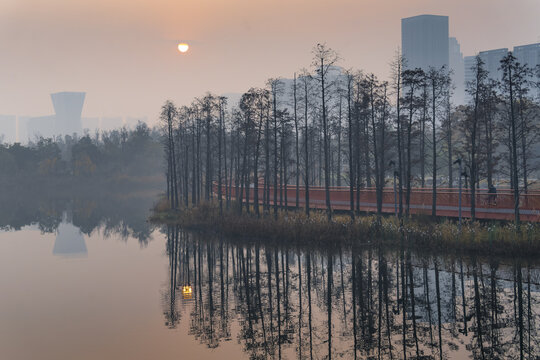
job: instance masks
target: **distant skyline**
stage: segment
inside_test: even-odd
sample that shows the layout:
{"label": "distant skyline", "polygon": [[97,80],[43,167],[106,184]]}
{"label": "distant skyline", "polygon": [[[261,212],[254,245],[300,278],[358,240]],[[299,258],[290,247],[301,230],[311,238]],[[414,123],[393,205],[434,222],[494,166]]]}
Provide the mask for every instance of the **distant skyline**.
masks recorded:
{"label": "distant skyline", "polygon": [[[338,65],[373,72],[384,80],[389,74],[389,63],[401,42],[401,18],[424,14],[449,15],[449,35],[458,38],[464,57],[483,50],[512,47],[540,41],[540,0],[521,0],[510,2],[506,0],[447,1],[439,0],[341,0],[333,1],[311,0],[229,0],[205,0],[193,1],[159,0],[133,2],[129,0],[1,0],[0,7],[0,114],[36,116],[53,113],[49,93],[61,91],[83,91],[88,93],[82,117],[123,116],[147,116],[150,123],[154,122],[164,101],[170,99],[181,105],[208,91],[216,93],[241,93],[253,86],[262,86],[269,77],[292,77],[294,72],[311,65],[311,48],[318,42],[325,42],[339,53],[343,60]],[[186,54],[180,54],[175,46],[181,41],[189,43],[192,49]]]}

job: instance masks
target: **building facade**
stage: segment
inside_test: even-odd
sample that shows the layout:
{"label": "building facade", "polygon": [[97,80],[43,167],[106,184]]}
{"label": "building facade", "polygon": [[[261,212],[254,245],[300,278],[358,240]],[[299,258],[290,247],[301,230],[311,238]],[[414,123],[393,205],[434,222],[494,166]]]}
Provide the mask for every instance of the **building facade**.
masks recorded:
{"label": "building facade", "polygon": [[540,64],[540,43],[534,43],[536,44],[523,45],[514,47],[513,54],[517,59],[518,62],[522,64],[528,64],[526,65],[533,69]]}
{"label": "building facade", "polygon": [[0,143],[12,143],[16,142],[17,134],[17,120],[15,115],[0,115]]}
{"label": "building facade", "polygon": [[464,95],[465,85],[464,64],[464,60],[463,55],[460,48],[460,44],[455,37],[449,37],[449,66],[451,71],[451,75],[452,83],[454,87],[453,99],[455,104],[463,104],[465,100]]}
{"label": "building facade", "polygon": [[[467,85],[475,80],[475,73],[474,69],[476,64],[476,56],[465,56],[464,59],[464,87],[465,91],[467,89]],[[466,97],[466,92],[465,94],[465,99]]]}
{"label": "building facade", "polygon": [[449,21],[448,16],[428,15],[413,16],[415,17],[403,18],[401,22],[402,46],[402,54],[405,61],[405,68],[411,69],[420,68],[426,71],[431,67],[439,68],[443,66],[449,67]]}
{"label": "building facade", "polygon": [[[513,54],[519,63],[528,67],[533,70],[528,79],[529,81],[534,82],[538,81],[540,61],[540,43],[517,46],[513,47]],[[507,56],[509,51],[508,48],[501,48],[492,50],[482,51],[477,54],[483,60],[485,69],[488,73],[488,78],[497,81],[501,81],[503,76],[503,72],[500,68],[502,59]],[[465,84],[474,80],[474,76],[475,56],[466,56],[464,59],[464,76]],[[533,93],[534,96],[540,96],[540,90],[536,89]],[[529,87],[533,89],[534,85]]]}
{"label": "building facade", "polygon": [[501,48],[497,49],[479,52],[478,56],[481,58],[484,63],[484,67],[488,73],[488,78],[498,81],[502,81],[503,72],[500,68],[501,64],[501,60],[508,55],[508,48]]}
{"label": "building facade", "polygon": [[[518,46],[514,46],[513,54],[517,60],[521,64],[525,64],[532,69],[532,73],[530,75],[527,80],[531,82],[538,82],[540,75],[540,43]],[[532,91],[532,95],[540,99],[540,88],[535,88],[537,89]]]}

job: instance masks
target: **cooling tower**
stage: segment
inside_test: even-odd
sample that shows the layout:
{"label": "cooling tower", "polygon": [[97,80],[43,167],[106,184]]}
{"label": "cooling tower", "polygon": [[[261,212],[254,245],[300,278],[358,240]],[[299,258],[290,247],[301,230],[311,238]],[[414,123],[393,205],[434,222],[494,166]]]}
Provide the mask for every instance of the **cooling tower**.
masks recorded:
{"label": "cooling tower", "polygon": [[56,115],[55,119],[54,132],[56,134],[70,135],[74,133],[82,134],[82,129],[81,118],[82,110],[85,98],[85,92],[60,92],[51,94],[51,97]]}

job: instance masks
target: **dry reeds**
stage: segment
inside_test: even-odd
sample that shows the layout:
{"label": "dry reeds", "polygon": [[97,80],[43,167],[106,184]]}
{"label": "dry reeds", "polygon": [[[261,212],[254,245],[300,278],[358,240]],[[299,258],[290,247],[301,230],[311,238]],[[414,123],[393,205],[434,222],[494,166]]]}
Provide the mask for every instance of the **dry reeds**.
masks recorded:
{"label": "dry reeds", "polygon": [[212,203],[204,203],[195,208],[190,208],[173,211],[169,209],[167,202],[160,201],[156,205],[150,220],[157,223],[178,224],[186,228],[215,231],[227,236],[240,237],[302,245],[329,246],[344,244],[355,245],[380,244],[387,246],[399,245],[402,239],[406,237],[408,246],[423,250],[442,251],[461,251],[503,255],[525,255],[540,254],[540,227],[535,224],[524,224],[519,232],[512,223],[494,223],[484,224],[477,222],[465,222],[460,231],[458,225],[453,221],[432,222],[422,218],[409,218],[404,220],[402,228],[396,217],[381,217],[380,221],[375,215],[358,216],[353,223],[349,216],[344,214],[335,214],[332,221],[328,221],[325,212],[312,211],[310,218],[302,212],[280,211],[276,220],[271,214],[263,215],[259,218],[252,214],[240,214],[233,210],[225,211],[220,216],[218,207]]}

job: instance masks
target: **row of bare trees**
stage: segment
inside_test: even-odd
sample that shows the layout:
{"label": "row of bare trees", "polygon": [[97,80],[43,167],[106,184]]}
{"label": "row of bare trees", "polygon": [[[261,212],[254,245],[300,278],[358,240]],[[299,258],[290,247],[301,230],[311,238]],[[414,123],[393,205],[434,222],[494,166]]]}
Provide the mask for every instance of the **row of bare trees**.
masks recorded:
{"label": "row of bare trees", "polygon": [[470,178],[469,184],[471,195],[471,217],[475,219],[476,198],[475,193],[484,177],[489,189],[494,189],[495,177],[508,181],[514,195],[514,211],[516,224],[520,225],[519,210],[520,193],[527,193],[532,182],[530,177],[538,168],[536,151],[538,142],[540,107],[538,99],[540,87],[540,66],[533,70],[525,64],[520,64],[511,52],[500,61],[501,79],[495,79],[487,70],[481,58],[477,57],[472,70],[475,78],[467,84],[467,91],[471,100],[471,105],[458,107],[454,113],[460,133],[464,135],[457,151],[466,162],[469,172],[464,174]]}
{"label": "row of bare trees", "polygon": [[[207,201],[217,194],[220,209],[231,208],[234,197],[238,212],[273,214],[276,218],[279,208],[300,207],[300,195],[303,189],[306,215],[310,212],[309,186],[324,186],[328,220],[332,217],[329,189],[333,186],[349,186],[350,214],[353,219],[359,209],[361,189],[375,187],[378,214],[382,213],[383,191],[394,174],[397,180],[398,216],[409,215],[411,191],[414,186],[427,187],[431,181],[432,215],[436,215],[438,186],[454,187],[454,159],[461,158],[465,165],[466,182],[471,194],[472,217],[475,217],[475,193],[483,180],[491,190],[497,178],[501,182],[507,178],[516,195],[516,220],[519,221],[519,192],[528,190],[535,167],[534,148],[537,138],[539,106],[531,90],[538,85],[530,69],[518,63],[511,54],[501,63],[504,75],[500,82],[490,79],[479,57],[474,68],[475,80],[468,85],[470,104],[457,106],[451,103],[452,85],[448,68],[410,69],[398,52],[391,65],[392,77],[390,82],[382,81],[372,74],[338,67],[340,59],[337,53],[325,45],[319,43],[313,48],[311,70],[303,69],[291,79],[271,78],[263,88],[252,88],[242,95],[237,105],[227,110],[228,99],[208,93],[187,106],[177,107],[169,100],[163,105],[161,115],[167,164],[167,194],[172,208],[197,204],[203,199]],[[286,191],[292,187],[297,191],[294,200],[288,197]],[[214,195],[213,183],[218,185]]]}

